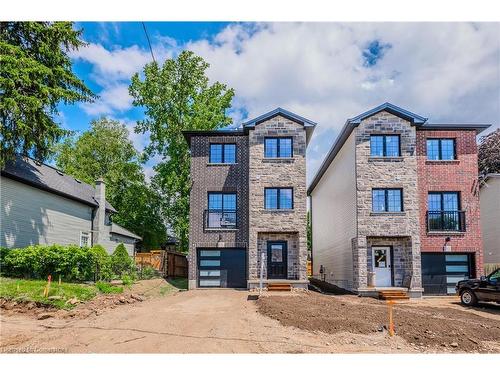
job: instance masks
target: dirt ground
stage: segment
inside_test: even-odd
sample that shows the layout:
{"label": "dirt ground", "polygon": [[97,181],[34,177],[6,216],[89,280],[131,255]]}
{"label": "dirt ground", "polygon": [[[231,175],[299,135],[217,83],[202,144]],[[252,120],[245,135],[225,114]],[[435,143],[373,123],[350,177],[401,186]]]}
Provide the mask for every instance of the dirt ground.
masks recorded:
{"label": "dirt ground", "polygon": [[379,330],[387,321],[386,307],[379,301],[351,296],[325,296],[313,292],[289,294],[267,294],[257,301],[251,292],[235,290],[200,290],[166,293],[161,280],[150,280],[136,285],[121,296],[101,296],[89,303],[79,305],[70,312],[50,311],[42,318],[43,309],[35,306],[30,309],[4,306],[0,311],[0,352],[128,353],[391,353],[487,351],[500,352],[500,309],[489,308],[484,311],[463,308],[451,300],[434,299],[399,305],[395,308],[396,336],[391,338],[384,329]]}

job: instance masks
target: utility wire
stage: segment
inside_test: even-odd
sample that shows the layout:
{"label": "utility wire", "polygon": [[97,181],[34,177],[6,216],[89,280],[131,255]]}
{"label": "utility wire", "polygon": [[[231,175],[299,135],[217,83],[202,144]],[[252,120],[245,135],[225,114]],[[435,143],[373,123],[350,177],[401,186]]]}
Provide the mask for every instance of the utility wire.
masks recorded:
{"label": "utility wire", "polygon": [[141,22],[147,39],[149,47],[153,62],[157,63],[156,62],[153,51],[150,40],[146,27],[145,23],[143,22]]}

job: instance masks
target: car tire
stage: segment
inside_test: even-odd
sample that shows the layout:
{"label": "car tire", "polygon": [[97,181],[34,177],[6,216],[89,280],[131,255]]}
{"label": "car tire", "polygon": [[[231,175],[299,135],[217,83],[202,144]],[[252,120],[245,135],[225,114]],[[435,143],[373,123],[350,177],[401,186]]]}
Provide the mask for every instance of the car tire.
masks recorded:
{"label": "car tire", "polygon": [[468,289],[466,289],[462,291],[460,295],[461,303],[467,306],[473,306],[477,304],[477,298],[475,294],[472,290]]}

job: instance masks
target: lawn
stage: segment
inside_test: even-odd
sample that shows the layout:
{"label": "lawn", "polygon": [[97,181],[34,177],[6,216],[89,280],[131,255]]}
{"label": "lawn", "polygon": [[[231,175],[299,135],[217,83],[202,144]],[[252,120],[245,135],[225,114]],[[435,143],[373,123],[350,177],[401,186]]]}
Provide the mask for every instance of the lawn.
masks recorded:
{"label": "lawn", "polygon": [[183,290],[187,290],[188,288],[188,282],[187,278],[178,277],[174,277],[172,278],[168,278],[166,281],[173,286],[178,289]]}
{"label": "lawn", "polygon": [[120,293],[124,289],[120,287],[100,288],[99,290],[94,286],[64,282],[59,285],[57,281],[51,283],[51,286],[47,297],[44,297],[44,290],[47,285],[47,281],[43,280],[34,280],[16,279],[0,277],[0,298],[4,298],[12,300],[23,301],[32,301],[41,303],[59,308],[71,309],[74,305],[66,302],[71,299],[75,298],[80,301],[84,301],[92,299],[102,289],[106,289],[100,292],[109,293]]}

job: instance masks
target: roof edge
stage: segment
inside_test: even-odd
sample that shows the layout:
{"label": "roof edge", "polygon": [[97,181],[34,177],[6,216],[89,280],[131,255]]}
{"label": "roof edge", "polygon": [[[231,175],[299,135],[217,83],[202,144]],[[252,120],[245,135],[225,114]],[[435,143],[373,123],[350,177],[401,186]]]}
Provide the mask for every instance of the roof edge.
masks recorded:
{"label": "roof edge", "polygon": [[374,108],[360,114],[355,117],[348,120],[348,122],[355,124],[359,124],[362,120],[374,115],[375,114],[384,111],[397,115],[401,117],[410,120],[414,124],[424,124],[428,119],[397,106],[388,102],[386,102]]}
{"label": "roof edge", "polygon": [[313,127],[317,125],[317,123],[302,116],[296,114],[290,111],[284,109],[280,107],[277,108],[252,119],[246,121],[242,123],[243,127],[253,127],[258,124],[270,118],[280,115],[289,119],[300,123],[306,127]]}

